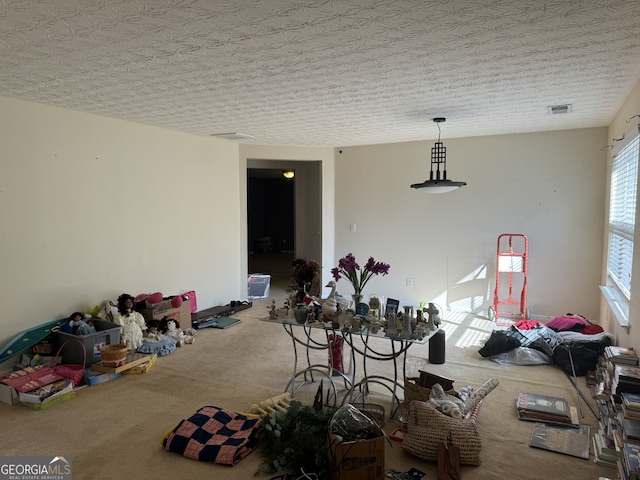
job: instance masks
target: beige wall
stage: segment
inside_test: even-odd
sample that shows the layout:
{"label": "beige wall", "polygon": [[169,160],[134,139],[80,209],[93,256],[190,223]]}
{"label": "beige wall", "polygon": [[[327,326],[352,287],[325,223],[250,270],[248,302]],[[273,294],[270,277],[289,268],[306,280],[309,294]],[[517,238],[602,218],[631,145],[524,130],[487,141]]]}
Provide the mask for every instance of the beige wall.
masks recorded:
{"label": "beige wall", "polygon": [[[295,236],[296,248],[295,255],[302,258],[314,259],[322,264],[324,282],[328,281],[334,255],[333,247],[334,243],[334,153],[332,148],[312,147],[287,147],[248,145],[240,145],[240,160],[241,168],[292,168],[296,169],[296,205],[295,216],[296,232]],[[241,237],[244,241],[241,252],[247,252],[246,189],[246,173],[241,188],[241,197],[243,216]],[[243,253],[243,271],[247,270],[246,257]],[[317,200],[320,204],[314,204]],[[328,294],[328,288],[324,293]]]}
{"label": "beige wall", "polygon": [[[640,316],[640,302],[638,298],[640,271],[640,249],[635,248],[632,275],[631,300],[629,308],[629,328],[622,328],[610,313],[606,301],[602,301],[602,315],[604,326],[614,333],[616,344],[640,347],[640,331],[638,323]],[[614,139],[619,139],[632,130],[637,128],[639,122],[640,106],[640,83],[639,81],[616,115],[608,130],[607,144],[612,145],[616,143]],[[640,240],[640,208],[636,208],[636,224],[635,238]],[[601,283],[604,284],[606,276],[606,263],[603,259]],[[608,205],[606,204],[605,220],[608,221]],[[607,148],[608,155],[610,163],[611,148]],[[604,236],[606,240],[606,230]]]}
{"label": "beige wall", "polygon": [[206,138],[0,97],[0,252],[2,269],[0,275],[0,345],[27,328],[67,316],[75,310],[85,310],[124,291],[133,294],[160,291],[167,295],[195,288],[201,308],[223,304],[240,297],[240,286],[247,281],[241,274],[239,189],[238,146],[231,142]]}
{"label": "beige wall", "polygon": [[[569,312],[582,314],[597,322],[599,314],[599,285],[603,242],[603,220],[606,162],[606,128],[601,128],[469,138],[446,139],[446,123],[442,138],[447,149],[448,177],[453,180],[465,180],[468,185],[454,192],[436,195],[410,189],[409,185],[427,179],[432,141],[342,148],[336,160],[336,258],[352,251],[363,264],[370,255],[391,265],[390,275],[372,279],[366,293],[379,293],[409,301],[434,301],[451,310],[486,314],[493,301],[497,237],[503,233],[524,233],[529,239],[528,307],[533,315],[552,317]],[[351,294],[350,285],[343,280],[337,283],[340,293]],[[406,278],[413,278],[413,287],[406,287]],[[349,231],[352,223],[356,223],[356,232]]]}
{"label": "beige wall", "polygon": [[[242,145],[0,97],[0,253],[2,262],[0,308],[0,345],[26,328],[88,308],[124,291],[134,294],[159,290],[168,295],[195,288],[201,309],[246,297],[246,165],[251,160],[314,161],[322,162],[321,213],[322,264],[325,281],[338,258],[351,251],[364,263],[369,255],[391,264],[391,275],[374,279],[366,290],[412,301],[436,300],[454,310],[487,312],[495,276],[495,243],[500,232],[526,233],[530,238],[529,306],[532,314],[550,316],[575,311],[597,320],[603,241],[607,130],[603,128],[459,139],[442,138],[448,150],[449,177],[469,184],[457,192],[436,196],[409,189],[409,184],[426,179],[431,141],[331,149]],[[338,288],[347,295],[351,291],[342,281]],[[406,287],[406,277],[413,277],[414,287]]]}

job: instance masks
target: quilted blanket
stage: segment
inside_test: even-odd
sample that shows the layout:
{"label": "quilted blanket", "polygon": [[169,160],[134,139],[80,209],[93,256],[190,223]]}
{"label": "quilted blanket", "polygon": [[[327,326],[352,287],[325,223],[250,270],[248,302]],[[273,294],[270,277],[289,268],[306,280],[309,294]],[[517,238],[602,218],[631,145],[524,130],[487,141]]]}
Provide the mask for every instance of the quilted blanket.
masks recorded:
{"label": "quilted blanket", "polygon": [[206,406],[201,408],[192,416],[183,420],[164,438],[163,443],[165,450],[177,453],[189,458],[202,461],[228,465],[234,465],[257,447],[260,441],[260,418],[252,418],[221,408],[213,406]]}

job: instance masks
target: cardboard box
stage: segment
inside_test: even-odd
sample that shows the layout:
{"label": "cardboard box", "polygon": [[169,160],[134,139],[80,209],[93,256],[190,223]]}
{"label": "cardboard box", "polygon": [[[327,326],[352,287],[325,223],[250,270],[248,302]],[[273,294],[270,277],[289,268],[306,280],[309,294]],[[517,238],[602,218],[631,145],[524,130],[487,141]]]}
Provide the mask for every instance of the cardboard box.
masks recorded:
{"label": "cardboard box", "polygon": [[19,403],[19,396],[18,391],[14,388],[6,384],[0,383],[0,401],[9,405],[15,405]]}
{"label": "cardboard box", "polygon": [[55,373],[51,367],[40,365],[41,366],[28,367],[11,373],[0,378],[0,382],[14,388],[20,392],[27,392],[52,383],[63,378],[63,377]]}
{"label": "cardboard box", "polygon": [[149,308],[140,309],[139,311],[143,316],[146,322],[148,323],[152,320],[160,320],[166,316],[175,320],[179,323],[181,329],[184,330],[191,328],[191,308],[189,300],[185,300],[179,308],[172,308],[170,300],[165,300]]}
{"label": "cardboard box", "polygon": [[59,404],[76,397],[76,391],[72,391],[61,396],[50,399],[42,403],[28,403],[22,402],[22,404],[36,410],[43,410]]}
{"label": "cardboard box", "polygon": [[91,386],[97,385],[120,377],[122,373],[112,373],[100,372],[94,371],[89,368],[85,370],[83,376],[83,380],[86,385]]}
{"label": "cardboard box", "polygon": [[190,309],[191,313],[195,313],[197,310],[197,303],[196,292],[192,290],[193,291],[188,291],[181,294],[182,296],[187,298],[190,304]]}
{"label": "cardboard box", "polygon": [[331,433],[328,434],[329,442],[328,454],[332,472],[331,480],[385,480],[385,466],[384,449],[386,440],[381,431],[377,429],[378,436],[374,438],[366,440],[347,442],[339,442],[337,438]]}
{"label": "cardboard box", "polygon": [[74,391],[74,383],[70,380],[61,380],[29,392],[20,392],[19,395],[20,402],[25,403],[42,404],[54,399],[65,395]]}

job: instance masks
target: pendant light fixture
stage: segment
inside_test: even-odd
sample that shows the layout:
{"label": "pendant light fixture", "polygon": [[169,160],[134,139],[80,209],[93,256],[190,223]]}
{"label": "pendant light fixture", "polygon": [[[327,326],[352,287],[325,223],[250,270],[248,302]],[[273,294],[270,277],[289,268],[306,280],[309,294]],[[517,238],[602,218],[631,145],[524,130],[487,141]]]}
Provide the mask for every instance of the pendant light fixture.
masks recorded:
{"label": "pendant light fixture", "polygon": [[412,184],[410,188],[422,189],[426,192],[431,193],[444,193],[455,190],[466,185],[466,182],[454,181],[447,179],[446,164],[446,148],[440,140],[440,124],[447,120],[443,117],[437,117],[432,120],[437,124],[439,133],[437,141],[431,150],[431,158],[430,175],[429,179],[421,183]]}

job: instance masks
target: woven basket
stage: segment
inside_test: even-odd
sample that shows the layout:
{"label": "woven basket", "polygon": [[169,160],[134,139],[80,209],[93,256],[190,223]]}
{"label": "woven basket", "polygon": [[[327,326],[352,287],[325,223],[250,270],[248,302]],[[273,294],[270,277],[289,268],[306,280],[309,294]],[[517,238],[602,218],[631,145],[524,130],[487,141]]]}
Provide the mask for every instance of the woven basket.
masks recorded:
{"label": "woven basket", "polygon": [[119,367],[125,363],[128,351],[127,346],[123,344],[112,344],[102,347],[101,350],[102,362],[104,366],[109,367]]}
{"label": "woven basket", "polygon": [[[80,340],[72,339],[64,342],[60,347],[54,359],[54,365],[53,370],[59,375],[66,379],[73,381],[75,388],[83,383],[83,376],[86,365],[86,347]],[[71,341],[76,341],[82,346],[83,354],[83,365],[75,364],[69,364],[57,365],[58,359],[64,347]]]}
{"label": "woven basket", "polygon": [[[475,421],[471,419],[457,419],[444,415],[428,404],[417,401],[410,404],[410,411],[407,426],[408,431],[402,444],[403,449],[421,459],[429,461],[437,461],[438,445],[442,443],[446,444],[450,442],[460,449],[460,464],[479,465],[481,461],[480,457],[481,449],[481,439]],[[474,412],[473,419],[477,417],[479,405]]]}
{"label": "woven basket", "polygon": [[[411,378],[405,377],[404,382],[404,402],[408,407],[412,401],[416,400],[425,402],[429,400],[432,389],[421,385],[419,378]],[[457,396],[457,392],[452,388],[449,389],[444,392],[449,395]]]}

